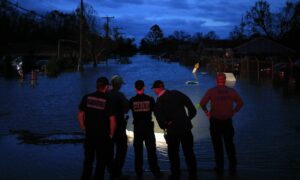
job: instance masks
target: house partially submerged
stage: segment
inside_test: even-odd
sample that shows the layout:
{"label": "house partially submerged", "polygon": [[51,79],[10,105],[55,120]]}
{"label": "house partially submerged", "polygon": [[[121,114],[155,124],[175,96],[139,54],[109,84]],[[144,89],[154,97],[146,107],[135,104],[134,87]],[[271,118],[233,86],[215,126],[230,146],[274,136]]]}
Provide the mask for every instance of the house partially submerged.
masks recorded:
{"label": "house partially submerged", "polygon": [[233,49],[235,53],[235,55],[244,57],[242,56],[261,58],[271,58],[269,57],[278,58],[292,58],[296,55],[296,51],[278,43],[272,40],[263,37],[259,37],[251,40]]}
{"label": "house partially submerged", "polygon": [[235,56],[239,58],[240,60],[241,67],[240,71],[242,75],[252,76],[256,73],[258,78],[262,72],[272,73],[271,75],[273,76],[275,64],[284,64],[286,71],[291,68],[294,61],[296,55],[296,51],[292,49],[278,43],[272,40],[263,37],[259,37],[251,40],[233,49]]}

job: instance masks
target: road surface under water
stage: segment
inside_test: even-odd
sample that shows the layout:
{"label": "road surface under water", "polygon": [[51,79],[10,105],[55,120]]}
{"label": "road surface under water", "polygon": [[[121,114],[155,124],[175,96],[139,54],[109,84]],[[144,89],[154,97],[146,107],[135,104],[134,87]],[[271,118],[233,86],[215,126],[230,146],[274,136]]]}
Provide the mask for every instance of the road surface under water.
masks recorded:
{"label": "road surface under water", "polygon": [[[29,77],[22,83],[17,80],[7,80],[0,77],[0,154],[1,158],[0,165],[0,179],[77,179],[80,175],[82,166],[83,154],[82,144],[51,144],[46,145],[22,144],[10,131],[15,130],[25,130],[36,134],[55,135],[59,138],[71,137],[75,134],[80,132],[76,117],[79,103],[83,95],[95,90],[95,81],[100,76],[105,76],[109,78],[116,74],[121,75],[126,83],[121,89],[128,98],[135,96],[134,82],[139,79],[144,80],[146,85],[146,93],[156,97],[150,88],[153,82],[158,79],[163,80],[167,89],[173,89],[180,90],[191,98],[196,105],[207,89],[215,85],[213,74],[205,73],[202,68],[196,75],[192,75],[192,68],[182,66],[177,63],[167,63],[155,60],[146,55],[136,55],[130,59],[132,63],[128,64],[117,64],[110,60],[108,64],[100,64],[97,68],[87,65],[83,73],[64,73],[55,78],[39,75],[35,86],[31,85]],[[244,101],[245,105],[236,115],[233,120],[235,128],[235,138],[239,170],[246,170],[281,177],[299,178],[300,162],[300,110],[300,96],[296,89],[291,91],[286,87],[274,87],[270,80],[266,80],[253,82],[239,78],[235,84],[231,84],[240,94]],[[192,121],[195,146],[194,146],[199,170],[209,170],[214,167],[212,146],[209,134],[209,123],[202,110],[198,109],[197,115]],[[156,124],[157,146],[160,166],[162,170],[169,171],[169,165],[165,143],[162,137],[161,131]],[[128,172],[133,172],[134,155],[131,135],[132,125],[132,117],[130,116],[127,128],[129,132],[129,147],[124,170]],[[186,169],[184,158],[181,153],[181,169]],[[147,157],[145,153],[144,169],[148,171]],[[187,81],[197,81],[197,84],[186,85]]]}

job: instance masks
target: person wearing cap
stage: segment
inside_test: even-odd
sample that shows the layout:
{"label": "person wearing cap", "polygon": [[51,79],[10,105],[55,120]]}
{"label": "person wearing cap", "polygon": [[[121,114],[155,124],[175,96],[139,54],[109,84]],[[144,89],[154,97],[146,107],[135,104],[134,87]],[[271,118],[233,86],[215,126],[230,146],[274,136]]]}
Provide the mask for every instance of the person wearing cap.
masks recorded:
{"label": "person wearing cap", "polygon": [[179,148],[181,144],[183,151],[187,165],[190,180],[194,180],[197,179],[197,173],[196,160],[193,148],[193,136],[191,131],[192,127],[191,121],[195,116],[197,112],[190,98],[181,92],[176,90],[165,90],[164,83],[160,80],[156,80],[153,84],[152,88],[157,96],[156,106],[154,112],[159,125],[161,129],[166,131],[165,137],[168,148],[168,154],[170,162],[171,175],[170,175],[169,179],[174,180],[180,179],[181,172],[180,171],[180,167]]}
{"label": "person wearing cap", "polygon": [[83,170],[81,180],[91,180],[92,176],[93,166],[94,159],[96,158],[96,164],[95,171],[93,179],[104,180],[105,169],[110,163],[111,157],[113,152],[112,145],[112,138],[113,138],[116,126],[116,119],[107,94],[109,81],[106,77],[101,77],[97,79],[97,91],[84,96],[81,101],[79,107],[78,120],[81,128],[85,135],[84,142],[84,157]]}
{"label": "person wearing cap", "polygon": [[129,110],[129,102],[127,98],[125,96],[120,90],[123,84],[125,84],[123,80],[119,75],[116,75],[111,78],[111,84],[112,88],[108,93],[112,101],[112,107],[115,113],[117,122],[116,131],[113,139],[114,145],[114,153],[115,151],[114,156],[111,166],[110,171],[111,174],[110,179],[122,178],[125,179],[127,178],[122,174],[122,169],[125,161],[127,150],[127,141],[126,129],[128,116],[126,116]]}
{"label": "person wearing cap", "polygon": [[137,175],[138,179],[142,179],[143,169],[143,142],[145,142],[146,150],[147,148],[148,160],[149,166],[151,171],[156,178],[161,178],[162,174],[158,165],[156,150],[156,141],[154,131],[154,123],[152,120],[152,113],[155,106],[155,102],[154,98],[144,93],[145,90],[144,81],[138,79],[135,83],[135,87],[136,95],[130,99],[130,108],[132,112],[133,117],[134,131],[134,143],[133,141],[135,156],[135,171]]}
{"label": "person wearing cap", "polygon": [[[223,142],[224,142],[229,161],[229,169],[231,173],[235,173],[237,163],[235,146],[233,140],[234,134],[234,130],[232,122],[232,118],[236,112],[237,112],[243,107],[243,102],[241,98],[237,92],[232,88],[225,86],[226,78],[225,73],[218,73],[216,76],[216,86],[209,89],[204,95],[200,102],[200,105],[208,118],[210,123],[210,132],[213,146],[214,150],[215,161],[216,165],[215,170],[218,173],[223,173],[224,169],[224,161]],[[210,101],[210,109],[208,110],[206,106]]]}

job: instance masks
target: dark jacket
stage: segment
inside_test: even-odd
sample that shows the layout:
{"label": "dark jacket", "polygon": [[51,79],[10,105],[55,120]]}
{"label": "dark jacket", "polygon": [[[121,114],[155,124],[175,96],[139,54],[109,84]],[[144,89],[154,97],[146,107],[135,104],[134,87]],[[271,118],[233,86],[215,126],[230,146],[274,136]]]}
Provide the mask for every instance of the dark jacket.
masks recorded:
{"label": "dark jacket", "polygon": [[135,130],[139,129],[143,130],[148,128],[152,128],[153,124],[152,117],[152,113],[154,109],[155,105],[155,101],[154,98],[148,95],[144,94],[137,94],[137,95],[131,98],[130,101],[130,108],[132,111],[133,118],[133,122]]}
{"label": "dark jacket", "polygon": [[[180,134],[188,131],[191,130],[192,126],[191,120],[194,118],[197,112],[191,100],[187,96],[180,92],[175,90],[166,90],[163,95],[157,98],[156,106],[154,112],[154,113],[159,124],[160,128],[165,129],[167,130],[168,134]],[[187,108],[188,112],[187,114],[185,108]]]}
{"label": "dark jacket", "polygon": [[96,92],[89,94],[85,95],[82,99],[80,103],[79,108],[80,111],[84,111],[85,115],[85,119],[84,123],[86,128],[86,139],[91,139],[89,138],[101,140],[104,139],[108,139],[110,131],[110,122],[109,117],[114,114],[113,109],[112,109],[110,100],[107,95],[101,92],[96,91]]}
{"label": "dark jacket", "polygon": [[111,100],[112,107],[116,117],[117,122],[116,133],[117,135],[119,132],[120,131],[125,131],[127,123],[127,121],[125,118],[125,114],[128,113],[129,109],[129,102],[128,100],[123,93],[117,90],[112,90],[108,92],[108,95]]}

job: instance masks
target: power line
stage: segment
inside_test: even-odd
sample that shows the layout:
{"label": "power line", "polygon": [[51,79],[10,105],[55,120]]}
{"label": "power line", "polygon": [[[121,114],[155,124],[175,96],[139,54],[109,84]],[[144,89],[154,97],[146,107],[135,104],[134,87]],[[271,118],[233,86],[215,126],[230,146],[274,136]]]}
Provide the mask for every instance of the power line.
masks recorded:
{"label": "power line", "polygon": [[105,18],[106,19],[106,23],[104,27],[105,33],[107,35],[105,35],[107,39],[109,36],[109,30],[110,32],[109,23],[110,19],[115,18],[113,16],[109,17],[110,16],[106,16],[101,18]]}
{"label": "power line", "polygon": [[15,3],[13,3],[8,0],[7,2],[6,0],[7,3],[13,6],[26,12],[28,12],[32,14],[41,18],[47,19],[45,17],[45,16],[42,15],[32,10],[30,10],[24,7],[20,6],[17,2]]}
{"label": "power line", "polygon": [[84,6],[83,4],[83,0],[81,0],[80,3],[80,43],[79,54],[78,65],[77,69],[78,71],[82,71],[83,69],[82,61],[83,45],[83,10]]}

